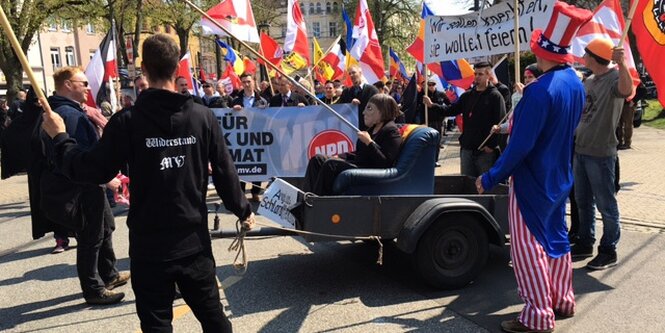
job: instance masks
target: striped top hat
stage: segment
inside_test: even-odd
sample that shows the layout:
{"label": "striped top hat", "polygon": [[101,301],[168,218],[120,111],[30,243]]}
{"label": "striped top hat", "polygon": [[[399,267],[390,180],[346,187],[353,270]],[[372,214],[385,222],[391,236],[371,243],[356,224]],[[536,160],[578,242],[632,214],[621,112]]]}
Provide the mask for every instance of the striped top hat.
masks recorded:
{"label": "striped top hat", "polygon": [[573,6],[560,1],[556,1],[551,18],[545,30],[538,29],[533,31],[531,38],[530,46],[533,53],[538,57],[548,60],[561,63],[571,63],[574,61],[573,56],[570,52],[570,47],[572,40],[581,26],[592,18],[593,14],[591,11]]}

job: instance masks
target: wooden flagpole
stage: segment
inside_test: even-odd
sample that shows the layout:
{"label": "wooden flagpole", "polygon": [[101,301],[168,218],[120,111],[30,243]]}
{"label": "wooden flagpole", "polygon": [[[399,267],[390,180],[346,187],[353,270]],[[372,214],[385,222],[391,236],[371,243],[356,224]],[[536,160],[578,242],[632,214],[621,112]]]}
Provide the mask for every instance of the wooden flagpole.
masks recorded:
{"label": "wooden flagpole", "polygon": [[618,47],[623,47],[623,44],[627,36],[628,30],[630,28],[638,3],[638,1],[636,0],[634,1],[633,1],[631,6],[627,17],[625,21],[625,27],[618,45]]}
{"label": "wooden flagpole", "polygon": [[204,11],[189,0],[182,0],[185,3],[210,21],[223,31],[229,36],[237,41],[246,48],[253,54],[264,61],[266,64],[274,69],[287,79],[294,85],[300,88],[327,110],[332,113],[348,126],[357,132],[361,131],[349,121],[343,117],[328,105],[322,101],[294,79],[288,75],[280,68],[269,61],[260,53],[243,41],[238,38],[225,27],[219,23]]}
{"label": "wooden flagpole", "polygon": [[518,9],[519,4],[519,0],[515,0],[514,7],[515,9],[514,14],[515,18],[514,20],[514,24],[515,54],[514,65],[515,77],[515,83],[521,82],[520,55],[520,42],[519,29],[520,25],[519,20],[519,13]]}
{"label": "wooden flagpole", "polygon": [[2,6],[0,6],[0,23],[11,45],[21,64],[23,69],[26,73],[40,103],[44,111],[48,114],[52,112],[47,100],[38,82],[36,77],[29,64],[28,60],[23,51],[10,24]]}

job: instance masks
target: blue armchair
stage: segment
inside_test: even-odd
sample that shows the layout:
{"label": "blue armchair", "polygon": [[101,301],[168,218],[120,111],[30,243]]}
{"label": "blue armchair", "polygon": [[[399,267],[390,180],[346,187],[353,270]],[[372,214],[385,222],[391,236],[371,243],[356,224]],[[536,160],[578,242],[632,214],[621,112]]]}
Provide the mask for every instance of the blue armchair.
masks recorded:
{"label": "blue armchair", "polygon": [[[385,169],[352,169],[344,171],[336,177],[333,187],[334,193],[340,195],[382,195],[405,194],[433,194],[434,188],[434,171],[437,153],[439,148],[440,136],[433,128],[419,126],[412,129],[407,129],[402,136],[406,136],[403,143],[396,163],[394,167]],[[402,125],[407,127],[414,125]]]}

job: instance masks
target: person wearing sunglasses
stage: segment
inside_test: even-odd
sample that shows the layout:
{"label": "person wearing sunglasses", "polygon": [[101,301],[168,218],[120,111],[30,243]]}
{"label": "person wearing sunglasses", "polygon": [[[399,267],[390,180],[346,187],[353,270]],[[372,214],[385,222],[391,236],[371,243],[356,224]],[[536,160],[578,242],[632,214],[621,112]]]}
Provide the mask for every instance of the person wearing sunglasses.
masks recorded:
{"label": "person wearing sunglasses", "polygon": [[[129,272],[119,272],[116,267],[116,259],[112,244],[112,234],[115,229],[115,221],[108,202],[105,195],[104,188],[97,185],[80,186],[68,180],[63,186],[78,187],[82,191],[80,197],[81,210],[86,224],[76,233],[77,245],[77,270],[84,297],[87,303],[94,305],[112,304],[122,301],[124,293],[112,290],[116,287],[126,284],[130,277]],[[63,118],[66,131],[85,150],[92,148],[99,141],[99,135],[93,123],[82,107],[86,101],[89,90],[87,79],[82,69],[77,67],[64,67],[56,72],[53,76],[55,85],[55,95],[49,97],[48,101],[53,111]],[[120,180],[114,178],[105,185],[112,190],[116,190],[120,184]],[[53,172],[57,174],[63,173],[59,168],[55,168]],[[52,148],[48,152],[55,154]]]}

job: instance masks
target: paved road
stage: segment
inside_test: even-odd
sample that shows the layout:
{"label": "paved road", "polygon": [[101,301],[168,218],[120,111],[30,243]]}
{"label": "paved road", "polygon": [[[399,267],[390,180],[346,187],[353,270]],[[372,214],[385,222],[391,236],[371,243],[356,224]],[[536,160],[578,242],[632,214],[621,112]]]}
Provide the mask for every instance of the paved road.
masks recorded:
{"label": "paved road", "polygon": [[[245,275],[238,275],[231,266],[232,256],[226,250],[231,240],[213,240],[218,267],[217,275],[223,286],[223,300],[237,332],[485,332],[497,332],[500,321],[512,318],[521,308],[512,271],[508,265],[508,248],[492,248],[489,264],[474,283],[460,290],[443,292],[428,288],[412,271],[409,258],[389,246],[385,250],[383,267],[375,264],[377,252],[374,245],[346,242],[306,244],[293,237],[267,237],[248,241],[249,269]],[[665,207],[662,203],[662,177],[658,167],[665,156],[665,151],[657,149],[665,143],[665,132],[641,127],[635,134],[635,149],[621,152],[623,189],[618,198],[624,223],[619,251],[620,264],[612,269],[599,272],[586,271],[583,261],[575,263],[574,285],[578,303],[577,315],[570,319],[557,321],[557,332],[662,332],[665,327],[662,304],[665,294],[665,262],[662,255],[665,248]],[[56,255],[48,254],[54,242],[48,237],[31,242],[24,176],[0,181],[0,332],[138,332],[139,328],[134,306],[134,297],[130,286],[121,287],[127,294],[125,301],[115,306],[100,308],[89,307],[82,301],[75,270],[75,250]],[[117,226],[114,241],[120,269],[129,269],[126,217],[118,210]],[[174,306],[175,332],[200,332],[195,318],[179,299]],[[446,158],[437,173],[453,174],[459,171],[455,156],[457,149],[452,141],[441,156]],[[225,215],[221,224],[229,229],[234,221]]]}

